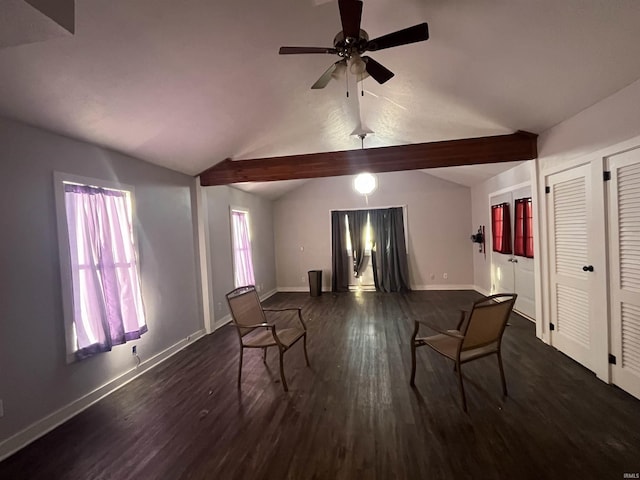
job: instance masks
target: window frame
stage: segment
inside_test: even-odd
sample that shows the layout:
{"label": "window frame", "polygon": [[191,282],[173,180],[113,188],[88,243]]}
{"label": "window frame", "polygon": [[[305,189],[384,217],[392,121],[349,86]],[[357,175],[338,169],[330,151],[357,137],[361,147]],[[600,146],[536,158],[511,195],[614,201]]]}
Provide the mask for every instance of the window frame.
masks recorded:
{"label": "window frame", "polygon": [[[514,200],[514,240],[513,251],[514,256],[518,256],[526,258],[534,258],[533,233],[533,208],[532,197],[523,197]],[[521,239],[519,239],[519,229],[522,232]],[[519,212],[519,205],[522,205],[522,211]],[[521,243],[521,250],[519,247],[519,240]],[[530,211],[531,216],[527,216]],[[520,217],[519,213],[523,214]]]}
{"label": "window frame", "polygon": [[[361,208],[339,209],[332,209],[328,211],[331,216],[331,212],[337,212],[344,213],[346,217],[346,212],[356,210],[372,210],[394,208],[403,208],[403,224],[404,228],[405,244],[407,247],[407,257],[409,257],[410,253],[408,248],[409,244],[409,224],[408,209],[408,205],[398,205],[369,207]],[[331,244],[332,235],[331,228],[328,229],[330,234],[329,238],[330,240],[329,244]],[[348,246],[344,245],[348,253],[349,251]],[[345,227],[347,221],[345,219]]]}
{"label": "window frame", "polygon": [[[143,282],[141,270],[141,260],[138,237],[139,223],[136,213],[135,194],[135,188],[129,184],[55,171],[54,176],[54,191],[60,267],[60,271],[65,338],[66,363],[70,364],[80,360],[76,356],[76,338],[74,321],[73,290],[73,277],[66,209],[65,192],[65,184],[70,183],[126,192],[131,206],[131,221],[134,255],[137,260],[141,295],[143,290]],[[145,320],[148,326],[148,316]],[[114,348],[120,345],[113,345]]]}
{"label": "window frame", "polygon": [[249,259],[251,263],[253,278],[253,284],[256,283],[255,265],[253,257],[253,240],[251,224],[251,213],[249,209],[245,207],[238,207],[231,205],[229,207],[229,214],[230,232],[232,265],[233,273],[233,283],[236,288],[244,285],[236,285],[236,265],[235,250],[236,252],[234,241],[235,236],[233,218],[233,212],[238,212],[246,215],[247,223],[247,228],[249,239]]}
{"label": "window frame", "polygon": [[[502,202],[502,203],[491,205],[491,224],[492,246],[492,251],[500,254],[511,255],[513,251],[511,233],[511,221],[510,202]],[[502,220],[501,218],[502,226],[499,236],[498,234],[496,227],[496,220],[494,211],[501,210]],[[498,236],[501,240],[500,247],[497,246],[497,242]],[[508,225],[508,231],[505,231],[505,225]]]}

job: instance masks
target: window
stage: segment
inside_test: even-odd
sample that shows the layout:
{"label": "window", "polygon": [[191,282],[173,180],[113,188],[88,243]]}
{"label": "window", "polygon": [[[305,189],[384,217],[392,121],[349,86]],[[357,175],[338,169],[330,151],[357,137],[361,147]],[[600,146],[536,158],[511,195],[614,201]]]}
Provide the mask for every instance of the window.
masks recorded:
{"label": "window", "polygon": [[[367,218],[365,226],[364,235],[364,254],[369,256],[373,247],[373,235],[371,227],[369,214],[367,214]],[[354,252],[351,240],[351,232],[350,232],[348,216],[345,213],[344,217],[346,228],[346,236],[345,241],[347,252],[349,256],[353,256]]]}
{"label": "window", "polygon": [[492,229],[493,251],[505,254],[512,254],[511,241],[510,208],[508,203],[503,203],[501,204],[492,206]]}
{"label": "window", "polygon": [[252,260],[248,212],[239,210],[231,209],[232,242],[234,269],[234,275],[235,287],[250,285],[254,285],[255,281]]}
{"label": "window", "polygon": [[531,258],[534,256],[533,245],[533,217],[532,200],[529,196],[528,198],[515,199],[515,227],[514,254],[520,256]]}
{"label": "window", "polygon": [[71,181],[69,176],[56,174],[56,186],[58,209],[62,203],[64,215],[59,215],[59,236],[67,337],[67,352],[69,360],[85,358],[101,352],[111,351],[112,347],[140,337],[147,329],[141,293],[138,263],[133,231],[131,191],[95,185],[104,182],[96,181]]}

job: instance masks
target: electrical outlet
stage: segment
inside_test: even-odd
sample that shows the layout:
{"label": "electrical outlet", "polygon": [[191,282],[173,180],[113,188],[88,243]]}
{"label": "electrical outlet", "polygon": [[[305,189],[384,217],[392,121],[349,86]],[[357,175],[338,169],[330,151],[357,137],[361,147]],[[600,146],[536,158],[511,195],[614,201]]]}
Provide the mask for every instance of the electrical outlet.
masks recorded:
{"label": "electrical outlet", "polygon": [[4,400],[0,399],[0,418],[4,417],[4,414],[3,401]]}
{"label": "electrical outlet", "polygon": [[444,272],[446,273],[443,273],[443,279],[448,279],[448,273]]}
{"label": "electrical outlet", "polygon": [[304,283],[306,281],[306,277],[304,276],[305,275],[301,276],[301,281]]}
{"label": "electrical outlet", "polygon": [[223,310],[222,309],[222,302],[218,302],[217,305],[218,312],[219,311]]}
{"label": "electrical outlet", "polygon": [[135,345],[133,346],[132,347],[132,356],[136,356],[137,354],[137,346]]}
{"label": "electrical outlet", "polygon": [[435,276],[436,277],[434,273],[431,273],[430,275],[430,279],[433,280],[435,280]]}

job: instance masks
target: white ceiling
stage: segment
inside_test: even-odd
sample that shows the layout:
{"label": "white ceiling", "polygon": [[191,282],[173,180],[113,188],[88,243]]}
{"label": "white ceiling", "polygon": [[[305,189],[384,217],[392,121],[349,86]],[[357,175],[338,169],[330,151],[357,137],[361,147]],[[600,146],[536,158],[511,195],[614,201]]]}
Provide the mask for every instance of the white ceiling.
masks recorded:
{"label": "white ceiling", "polygon": [[332,81],[325,90],[308,89],[336,58],[329,55],[280,56],[277,49],[282,45],[331,46],[334,35],[341,29],[336,1],[324,0],[183,0],[76,0],[75,34],[0,49],[0,114],[69,136],[102,145],[189,174],[196,174],[225,158],[242,159],[361,148],[359,140],[349,134],[362,123],[376,133],[365,141],[365,146],[375,147],[509,133],[519,129],[539,133],[640,78],[640,0],[365,0],[362,27],[373,37],[425,21],[429,22],[431,40],[369,54],[397,74],[383,86],[368,78],[364,83],[364,97],[352,93],[347,100],[344,81]]}

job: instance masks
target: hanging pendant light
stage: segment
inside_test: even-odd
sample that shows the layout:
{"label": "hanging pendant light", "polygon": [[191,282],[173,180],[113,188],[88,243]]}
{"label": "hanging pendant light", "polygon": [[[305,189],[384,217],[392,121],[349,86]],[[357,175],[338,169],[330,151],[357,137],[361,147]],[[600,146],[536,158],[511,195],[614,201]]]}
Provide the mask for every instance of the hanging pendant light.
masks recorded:
{"label": "hanging pendant light", "polygon": [[[353,185],[354,190],[358,193],[367,197],[376,190],[377,186],[377,177],[373,174],[368,172],[364,172],[357,175],[354,180]],[[361,141],[361,147],[364,151],[364,140],[368,134],[366,132],[362,132],[357,135]],[[368,198],[366,198],[367,202],[368,204]]]}

